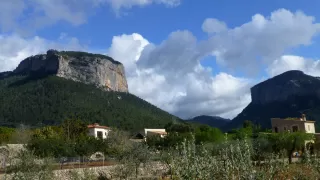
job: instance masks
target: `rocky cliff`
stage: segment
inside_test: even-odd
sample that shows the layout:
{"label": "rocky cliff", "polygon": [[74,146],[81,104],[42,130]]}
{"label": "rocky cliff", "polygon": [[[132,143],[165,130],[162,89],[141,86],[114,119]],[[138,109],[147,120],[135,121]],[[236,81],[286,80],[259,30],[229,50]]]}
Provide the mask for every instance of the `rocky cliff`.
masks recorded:
{"label": "rocky cliff", "polygon": [[300,96],[315,95],[320,98],[320,81],[318,78],[310,76],[305,74],[301,71],[296,70],[292,70],[279,75],[260,83],[251,88],[251,96],[253,104],[265,104],[277,101],[283,101],[287,100],[291,96]]}
{"label": "rocky cliff", "polygon": [[29,57],[22,61],[19,65],[13,72],[15,74],[51,74],[67,79],[88,84],[93,84],[103,89],[107,90],[123,92],[128,92],[128,87],[126,79],[125,74],[124,66],[120,63],[107,56],[82,52],[66,51],[60,51],[50,50],[45,54],[43,54]]}
{"label": "rocky cliff", "polygon": [[258,84],[251,88],[251,92],[252,102],[236,117],[222,128],[224,130],[230,130],[234,128],[242,127],[245,120],[249,120],[256,124],[260,124],[262,128],[271,128],[271,123],[270,118],[274,118],[301,117],[302,113],[307,115],[307,119],[318,121],[316,122],[317,130],[320,130],[320,106],[320,81],[318,77],[315,77],[304,74],[302,71],[292,70],[283,73]]}

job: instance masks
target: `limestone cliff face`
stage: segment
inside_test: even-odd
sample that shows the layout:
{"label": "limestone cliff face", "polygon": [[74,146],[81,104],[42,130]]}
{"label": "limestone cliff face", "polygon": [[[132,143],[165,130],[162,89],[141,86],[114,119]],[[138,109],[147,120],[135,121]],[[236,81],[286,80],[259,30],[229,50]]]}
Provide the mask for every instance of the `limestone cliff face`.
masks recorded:
{"label": "limestone cliff face", "polygon": [[120,63],[107,56],[97,54],[93,54],[82,52],[62,51],[48,50],[47,54],[43,54],[30,57],[22,61],[19,65],[13,72],[19,74],[25,74],[38,73],[53,74],[60,77],[88,84],[93,84],[97,86],[106,90],[116,91],[123,92],[128,92],[128,87],[126,79],[125,74],[124,66]]}
{"label": "limestone cliff face", "polygon": [[314,95],[319,98],[320,96],[320,82],[319,78],[311,76],[305,74],[301,71],[296,70],[292,70],[279,75],[258,84],[251,88],[251,96],[253,104],[266,104],[271,102],[280,101],[285,101],[288,97],[293,96],[299,96]]}

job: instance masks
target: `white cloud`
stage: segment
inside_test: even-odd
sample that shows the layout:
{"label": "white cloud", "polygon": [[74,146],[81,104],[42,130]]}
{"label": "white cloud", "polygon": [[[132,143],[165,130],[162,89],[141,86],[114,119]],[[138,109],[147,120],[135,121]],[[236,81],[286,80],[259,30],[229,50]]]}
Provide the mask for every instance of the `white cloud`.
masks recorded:
{"label": "white cloud", "polygon": [[274,61],[267,69],[267,73],[271,76],[275,76],[280,74],[289,70],[300,70],[307,74],[314,76],[320,76],[320,60],[307,59],[303,57],[299,56],[288,55],[284,55]]}
{"label": "white cloud", "polygon": [[118,13],[122,9],[129,9],[133,7],[134,6],[140,6],[140,7],[152,4],[163,4],[169,7],[174,7],[180,5],[180,4],[182,0],[107,0],[108,4],[109,2],[115,12]]}
{"label": "white cloud", "polygon": [[[245,107],[250,101],[248,87],[251,82],[247,79],[234,77],[225,73],[220,73],[212,78],[212,71],[203,67],[200,64],[201,55],[195,50],[198,44],[196,39],[189,31],[178,31],[170,34],[167,40],[163,41],[160,45],[151,44],[140,35],[136,34],[115,36],[109,49],[109,54],[115,57],[125,65],[130,92],[164,109],[181,117],[186,118],[192,117],[200,114],[217,115],[223,114],[227,117],[232,117],[241,111],[238,106]],[[236,111],[233,113],[226,113],[230,111]]]}
{"label": "white cloud", "polygon": [[[305,15],[305,14],[299,11],[293,13],[284,9],[280,9],[271,13],[270,17],[265,17],[260,14],[257,14],[253,16],[251,21],[240,26],[213,35],[208,41],[204,41],[200,49],[206,53],[212,53],[217,57],[217,61],[220,65],[224,65],[235,70],[235,68],[245,71],[253,71],[260,69],[256,67],[261,67],[261,63],[267,65],[287,51],[293,48],[303,45],[310,45],[312,42],[312,38],[318,34],[320,29],[320,24],[313,21],[315,21],[314,17]],[[206,28],[209,29],[210,25]]]}
{"label": "white cloud", "polygon": [[47,0],[14,0],[10,1],[0,1],[0,27],[3,32],[10,32],[14,31],[23,34],[54,24],[60,21],[64,21],[73,25],[79,25],[85,23],[89,14],[92,14],[94,8],[101,3],[100,0],[53,0],[55,1]]}
{"label": "white cloud", "polygon": [[[314,22],[314,18],[299,12],[294,13],[281,9],[271,13],[270,17],[265,17],[259,14],[254,15],[251,21],[234,28],[228,28],[225,23],[215,19],[207,19],[203,24],[202,29],[209,34],[209,38],[200,42],[190,31],[184,30],[172,32],[167,39],[158,44],[153,44],[137,33],[114,36],[112,44],[108,50],[108,54],[125,65],[130,92],[164,109],[181,117],[186,118],[202,114],[211,115],[220,115],[224,117],[235,117],[250,101],[249,87],[255,82],[250,77],[246,78],[233,76],[228,72],[219,72],[218,66],[213,69],[203,67],[200,62],[203,58],[209,55],[216,56],[218,64],[233,69],[246,71],[261,70],[261,63],[264,62],[270,77],[289,69],[299,69],[313,75],[318,73],[318,61],[309,60],[302,57],[282,55],[293,48],[312,43],[312,38],[319,33],[319,24]],[[0,42],[3,46],[0,59],[0,71],[14,68],[23,57],[38,53],[53,47],[83,49],[76,38],[68,38],[67,34],[62,34],[55,43],[39,37],[24,39],[17,35],[1,36]],[[153,1],[149,0],[141,1],[126,1],[108,1],[108,3],[120,3],[112,8],[120,9],[146,5],[154,3],[162,3],[170,5],[170,1]],[[46,17],[52,20],[63,20],[68,22],[75,18],[75,25],[82,22],[84,16],[67,13],[55,16],[47,13]],[[96,0],[95,6],[106,2],[106,0]],[[65,10],[73,12],[71,8]],[[50,13],[50,9],[45,11]],[[31,0],[35,2],[39,0]],[[76,2],[72,0],[70,3]]]}
{"label": "white cloud", "polygon": [[[218,63],[233,69],[248,71],[256,70],[261,72],[261,62],[265,63],[264,68],[272,63],[272,59],[279,57],[285,52],[293,48],[303,45],[308,45],[312,43],[312,38],[318,34],[320,25],[314,22],[314,17],[305,15],[300,11],[293,13],[284,9],[280,9],[271,13],[271,17],[265,17],[259,14],[254,15],[251,21],[240,26],[228,29],[226,24],[215,19],[207,19],[203,25],[203,30],[209,33],[209,39],[199,42],[195,36],[189,31],[177,31],[170,34],[168,38],[158,45],[153,44],[142,38],[133,38],[137,35],[124,35],[115,37],[112,45],[110,49],[116,47],[117,51],[123,58],[117,60],[124,62],[125,66],[134,67],[133,69],[129,68],[128,77],[130,91],[135,94],[162,108],[185,118],[201,114],[216,115],[221,115],[227,117],[233,117],[243,109],[250,101],[249,87],[255,82],[251,79],[235,77],[229,74],[221,72],[214,76],[212,74],[212,70],[201,66],[200,61],[208,55],[215,55]],[[121,44],[120,38],[127,43]],[[127,59],[123,54],[130,54]],[[134,58],[137,53],[140,59]],[[127,42],[129,38],[131,42]],[[312,67],[316,65],[308,65]]]}
{"label": "white cloud", "polygon": [[32,55],[35,55],[41,53],[45,53],[48,49],[71,50],[82,50],[87,47],[80,45],[78,39],[71,37],[66,36],[60,40],[54,41],[50,41],[37,36],[30,38],[23,38],[18,35],[0,35],[0,42],[1,46],[0,51],[0,72],[4,71],[8,71],[12,70],[17,67],[20,62],[24,59]]}
{"label": "white cloud", "polygon": [[227,25],[225,23],[218,20],[214,18],[209,18],[205,19],[205,20],[202,25],[202,30],[207,33],[209,34],[216,33],[220,33],[225,31],[228,30]]}
{"label": "white cloud", "polygon": [[110,5],[113,10],[119,15],[121,9],[129,9],[135,6],[144,6],[152,4],[163,4],[169,7],[179,6],[181,0],[26,0],[2,0],[0,3],[0,31],[5,32],[18,32],[21,34],[28,35],[39,29],[55,24],[58,22],[65,22],[70,24],[76,26],[86,23],[89,16],[94,14],[97,8],[106,5]]}

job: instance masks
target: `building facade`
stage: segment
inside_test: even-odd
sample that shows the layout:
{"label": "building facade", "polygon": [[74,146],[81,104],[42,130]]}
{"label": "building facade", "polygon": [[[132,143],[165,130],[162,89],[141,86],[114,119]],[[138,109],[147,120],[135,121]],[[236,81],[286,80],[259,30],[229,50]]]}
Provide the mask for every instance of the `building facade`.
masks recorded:
{"label": "building facade", "polygon": [[154,136],[158,136],[162,138],[164,138],[167,134],[166,130],[164,129],[151,129],[145,128],[144,130],[135,134],[131,139],[132,140],[138,142],[143,141],[147,141],[147,137]]}
{"label": "building facade", "polygon": [[271,121],[272,127],[272,131],[276,133],[281,132],[295,132],[299,131],[302,132],[315,134],[315,121],[306,120],[306,116],[303,114],[301,118],[287,118],[283,119],[279,118],[272,118]]}
{"label": "building facade", "polygon": [[106,126],[101,126],[97,123],[95,123],[87,126],[88,128],[88,135],[91,136],[95,137],[96,138],[105,139],[107,138],[110,131],[110,128]]}

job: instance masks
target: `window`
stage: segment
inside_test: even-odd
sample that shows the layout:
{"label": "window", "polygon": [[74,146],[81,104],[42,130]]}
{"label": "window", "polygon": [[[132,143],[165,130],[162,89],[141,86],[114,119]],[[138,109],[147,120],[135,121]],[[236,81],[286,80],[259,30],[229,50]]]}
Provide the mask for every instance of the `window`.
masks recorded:
{"label": "window", "polygon": [[274,127],[274,130],[277,134],[278,132],[278,128],[276,127]]}
{"label": "window", "polygon": [[97,131],[97,137],[100,139],[104,138],[103,137],[103,132],[101,131]]}
{"label": "window", "polygon": [[294,125],[293,127],[292,125],[292,132],[297,132],[298,130],[298,126]]}

